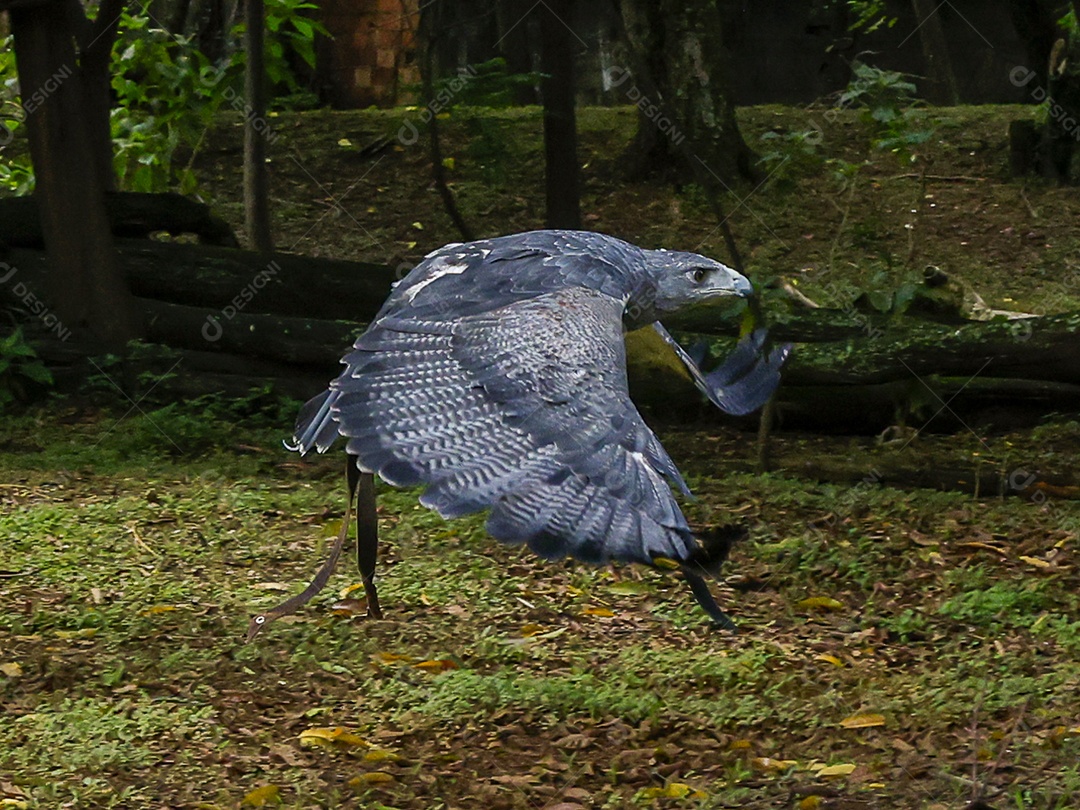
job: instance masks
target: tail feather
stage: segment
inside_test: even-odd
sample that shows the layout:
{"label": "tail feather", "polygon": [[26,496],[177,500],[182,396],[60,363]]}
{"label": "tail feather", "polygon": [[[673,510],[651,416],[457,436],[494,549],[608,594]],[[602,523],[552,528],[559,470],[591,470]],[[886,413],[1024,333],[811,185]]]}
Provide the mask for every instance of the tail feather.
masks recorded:
{"label": "tail feather", "polygon": [[313,447],[321,454],[331,447],[339,435],[338,422],[334,417],[331,409],[342,392],[336,390],[328,389],[310,400],[301,408],[294,429],[292,444],[285,443],[288,449],[298,451],[303,455],[310,451]]}

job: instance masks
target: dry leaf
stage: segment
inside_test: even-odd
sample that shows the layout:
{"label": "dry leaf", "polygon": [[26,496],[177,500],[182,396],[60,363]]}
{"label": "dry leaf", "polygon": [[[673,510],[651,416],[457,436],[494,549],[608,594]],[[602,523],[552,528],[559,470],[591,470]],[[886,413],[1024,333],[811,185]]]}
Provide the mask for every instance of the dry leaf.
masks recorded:
{"label": "dry leaf", "polygon": [[644,798],[651,799],[671,798],[680,799],[686,798],[699,799],[706,798],[706,794],[693,788],[687,784],[675,782],[671,782],[666,786],[662,788],[647,788],[640,791],[639,795]]}
{"label": "dry leaf", "polygon": [[755,757],[751,759],[751,766],[756,769],[768,773],[780,773],[797,766],[797,761],[791,760],[782,760],[769,757]]}
{"label": "dry leaf", "polygon": [[1052,567],[1052,564],[1043,559],[1020,554],[1019,559],[1031,565],[1042,569],[1046,569]]}
{"label": "dry leaf", "polygon": [[810,795],[803,798],[798,805],[799,810],[818,810],[822,805],[822,800],[820,796],[816,795]]}
{"label": "dry leaf", "polygon": [[268,784],[253,790],[246,794],[240,804],[255,807],[263,807],[269,804],[277,804],[281,803],[279,786]]}
{"label": "dry leaf", "polygon": [[331,607],[332,612],[336,615],[345,616],[362,615],[367,613],[368,606],[366,599],[344,598],[334,603]]}
{"label": "dry leaf", "polygon": [[833,655],[827,654],[820,654],[815,657],[815,660],[826,662],[838,667],[843,667],[844,665],[841,659]]}
{"label": "dry leaf", "polygon": [[839,725],[845,728],[851,729],[881,726],[885,726],[885,719],[883,715],[879,714],[861,714],[851,716],[840,721]]}
{"label": "dry leaf", "polygon": [[23,672],[21,665],[15,662],[6,663],[0,664],[0,673],[10,678],[15,678],[21,676]]}
{"label": "dry leaf", "polygon": [[817,772],[817,776],[822,777],[833,777],[846,776],[852,773],[856,769],[856,764],[846,763],[824,767]]}
{"label": "dry leaf", "polygon": [[351,787],[356,787],[393,782],[394,778],[391,774],[381,771],[374,771],[361,774],[349,780],[348,783]]}
{"label": "dry leaf", "polygon": [[412,656],[391,653],[382,652],[374,654],[371,658],[373,662],[377,664],[388,665],[409,665],[413,664],[417,661]]}
{"label": "dry leaf", "polygon": [[414,664],[414,667],[423,669],[424,671],[435,673],[458,669],[459,667],[454,661],[446,659],[440,659],[436,660],[430,660],[424,661]]}
{"label": "dry leaf", "polygon": [[844,604],[834,598],[823,596],[815,596],[803,599],[797,603],[800,608],[807,609],[817,609],[831,611],[843,610]]}
{"label": "dry leaf", "polygon": [[601,607],[586,607],[582,612],[583,615],[603,617],[612,617],[616,614],[610,609]]}
{"label": "dry leaf", "polygon": [[372,763],[387,762],[395,762],[400,761],[401,756],[393,752],[383,749],[373,749],[366,752],[363,757],[363,761]]}
{"label": "dry leaf", "polygon": [[140,612],[140,615],[146,616],[159,614],[176,611],[178,608],[172,605],[155,605]]}
{"label": "dry leaf", "polygon": [[339,727],[330,728],[324,727],[314,727],[302,731],[299,736],[300,744],[311,745],[333,750],[339,750],[360,747],[369,748],[369,743],[359,736]]}
{"label": "dry leaf", "polygon": [[632,581],[622,581],[611,584],[606,588],[610,592],[619,595],[645,595],[652,592],[652,588],[646,582]]}

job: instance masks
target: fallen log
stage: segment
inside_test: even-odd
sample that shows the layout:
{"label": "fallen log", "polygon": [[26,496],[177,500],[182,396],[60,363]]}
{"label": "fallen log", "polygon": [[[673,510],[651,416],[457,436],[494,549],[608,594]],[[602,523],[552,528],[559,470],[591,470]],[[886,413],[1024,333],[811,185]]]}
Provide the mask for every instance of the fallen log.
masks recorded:
{"label": "fallen log", "polygon": [[[368,322],[381,306],[397,278],[395,270],[387,266],[274,252],[267,255],[224,247],[143,240],[117,240],[118,263],[135,296],[171,303],[214,308],[224,313],[224,317],[241,312]],[[9,284],[0,286],[0,295],[11,295],[12,286],[21,281],[31,290],[45,291],[46,256],[41,251],[13,248],[0,258],[15,271]]]}
{"label": "fallen log", "polygon": [[[165,232],[173,235],[190,234],[197,236],[201,243],[238,248],[239,242],[228,223],[213,214],[209,206],[175,193],[106,192],[107,212],[113,234],[118,237],[145,238],[156,232]],[[32,196],[0,198],[0,242],[9,246],[42,249],[44,242],[36,198]]]}

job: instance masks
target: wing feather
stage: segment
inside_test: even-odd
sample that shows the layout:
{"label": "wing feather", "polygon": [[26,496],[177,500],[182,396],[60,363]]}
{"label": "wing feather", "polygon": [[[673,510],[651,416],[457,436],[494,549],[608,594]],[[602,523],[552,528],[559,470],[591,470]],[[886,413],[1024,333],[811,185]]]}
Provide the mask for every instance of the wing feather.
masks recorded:
{"label": "wing feather", "polygon": [[[572,286],[509,302],[500,308],[448,320],[405,316],[389,305],[345,359],[348,366],[317,406],[310,403],[302,416],[314,420],[297,433],[297,445],[307,450],[312,436],[325,437],[332,427],[348,438],[348,451],[358,456],[363,467],[398,485],[428,485],[420,501],[448,518],[489,508],[488,532],[505,543],[526,543],[542,557],[574,556],[587,561],[623,560],[649,563],[659,555],[687,561],[698,547],[674,498],[669,480],[685,488],[677,469],[628,397],[622,329],[623,301],[597,289]],[[426,296],[442,283],[442,277],[416,291],[412,299],[433,308]]]}

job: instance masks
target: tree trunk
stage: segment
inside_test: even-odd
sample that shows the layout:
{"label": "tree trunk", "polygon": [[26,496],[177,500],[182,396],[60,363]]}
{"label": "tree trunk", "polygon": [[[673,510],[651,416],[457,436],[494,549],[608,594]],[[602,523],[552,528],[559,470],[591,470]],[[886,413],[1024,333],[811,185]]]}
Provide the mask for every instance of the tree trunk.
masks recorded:
{"label": "tree trunk", "polygon": [[101,188],[106,191],[113,191],[116,187],[116,176],[113,166],[110,113],[111,107],[111,75],[110,68],[111,54],[116,38],[121,14],[124,7],[124,0],[103,0],[93,23],[86,26],[80,38],[80,63],[79,78],[81,82],[86,114],[84,133],[94,157],[94,166]]}
{"label": "tree trunk", "polygon": [[581,225],[580,196],[580,172],[577,148],[574,67],[575,51],[579,40],[572,30],[574,0],[550,0],[536,8],[540,16],[542,39],[542,73],[546,75],[542,81],[546,201],[546,223],[549,228],[579,229]]}
{"label": "tree trunk", "polygon": [[48,299],[57,318],[72,330],[86,327],[109,346],[119,346],[142,333],[130,297],[117,268],[97,157],[84,127],[91,118],[87,108],[75,46],[77,15],[66,13],[62,2],[11,9],[11,20],[19,76],[27,117],[27,133],[36,179],[36,194],[41,212],[42,225],[51,267]]}
{"label": "tree trunk", "polygon": [[246,96],[244,154],[244,185],[245,225],[252,249],[267,253],[273,250],[270,221],[266,153],[268,129],[268,120],[266,115],[267,101],[264,52],[265,26],[264,0],[246,0],[245,22],[246,26],[245,43],[246,55],[245,92]]}
{"label": "tree trunk", "polygon": [[708,186],[723,187],[739,179],[760,179],[755,156],[741,137],[724,78],[722,26],[715,0],[620,0],[626,37],[636,56],[635,81],[624,81],[629,101],[639,107],[639,127],[633,152],[628,156],[636,171],[659,169],[682,162],[684,171]]}
{"label": "tree trunk", "polygon": [[420,12],[420,28],[424,33],[422,68],[421,73],[424,101],[431,116],[428,122],[429,150],[433,181],[442,201],[446,212],[465,241],[472,241],[476,238],[457,206],[453,193],[446,180],[446,171],[443,162],[438,114],[442,110],[435,97],[434,80],[437,31],[441,29],[440,21],[432,16],[445,12],[445,7],[440,4],[424,6]]}
{"label": "tree trunk", "polygon": [[931,84],[927,97],[933,103],[944,105],[956,105],[960,102],[956,78],[953,70],[948,48],[948,42],[945,36],[940,15],[941,4],[935,0],[912,0],[912,5],[919,24],[919,33],[923,54]]}
{"label": "tree trunk", "polygon": [[[539,61],[529,24],[530,10],[535,4],[526,0],[500,0],[496,5],[496,22],[499,38],[497,44],[500,54],[505,59],[509,75],[532,73],[539,68]],[[536,88],[528,85],[516,85],[513,92],[515,106],[534,105],[540,103]]]}

